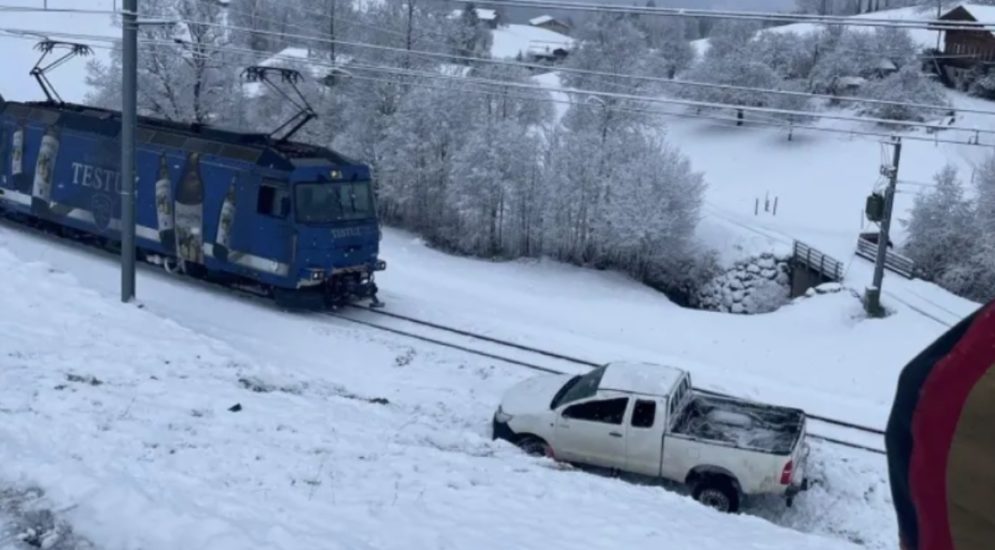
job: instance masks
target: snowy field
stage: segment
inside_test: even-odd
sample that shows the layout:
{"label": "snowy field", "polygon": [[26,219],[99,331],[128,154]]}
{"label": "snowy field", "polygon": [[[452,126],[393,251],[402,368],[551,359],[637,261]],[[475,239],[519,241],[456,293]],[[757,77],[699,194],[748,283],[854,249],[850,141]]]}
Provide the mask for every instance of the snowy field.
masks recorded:
{"label": "snowy field", "polygon": [[[5,487],[42,489],[38,505],[58,510],[78,534],[101,548],[480,548],[657,548],[664,547],[792,549],[893,548],[893,526],[882,457],[832,446],[815,445],[812,472],[820,483],[788,510],[779,502],[758,502],[748,515],[725,517],[674,493],[560,468],[489,439],[489,420],[501,392],[530,373],[512,367],[379,334],[319,315],[291,315],[144,268],[139,275],[140,309],[117,304],[117,269],[113,259],[3,226],[0,230],[0,272],[7,284],[0,288],[6,349],[0,357],[0,434],[6,453],[0,480]],[[568,286],[588,280],[606,282],[600,275],[554,268]],[[526,265],[523,277],[504,281],[522,293],[532,282]],[[617,296],[640,296],[637,286],[621,284]],[[465,276],[437,274],[457,288]],[[513,307],[519,296],[510,292],[508,302]],[[433,288],[416,289],[426,298]]]}

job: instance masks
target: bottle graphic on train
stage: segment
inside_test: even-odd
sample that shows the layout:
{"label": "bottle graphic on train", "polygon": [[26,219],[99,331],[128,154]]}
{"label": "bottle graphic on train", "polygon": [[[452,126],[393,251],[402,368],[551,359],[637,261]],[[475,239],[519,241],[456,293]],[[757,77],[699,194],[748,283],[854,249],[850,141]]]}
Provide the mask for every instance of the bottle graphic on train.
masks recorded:
{"label": "bottle graphic on train", "polygon": [[175,254],[176,248],[176,239],[172,185],[166,157],[164,153],[160,158],[159,168],[155,185],[155,199],[157,219],[157,226],[159,233],[160,242],[169,254]]}
{"label": "bottle graphic on train", "polygon": [[23,125],[18,125],[12,136],[11,159],[11,174],[15,190],[22,192],[27,192],[23,182],[25,178],[23,167],[24,152],[25,132]]}
{"label": "bottle graphic on train", "polygon": [[59,137],[55,126],[49,126],[42,138],[33,180],[31,208],[32,212],[37,215],[44,215],[49,213],[53,183],[55,163],[59,148]]}
{"label": "bottle graphic on train", "polygon": [[192,153],[188,155],[186,169],[176,195],[175,206],[175,229],[177,253],[185,268],[189,268],[188,263],[203,265],[203,202],[204,190],[199,168],[199,153]]}
{"label": "bottle graphic on train", "polygon": [[228,262],[231,243],[232,228],[236,213],[236,191],[237,177],[233,177],[225,196],[219,216],[218,228],[213,249],[213,253],[214,257],[221,261]]}

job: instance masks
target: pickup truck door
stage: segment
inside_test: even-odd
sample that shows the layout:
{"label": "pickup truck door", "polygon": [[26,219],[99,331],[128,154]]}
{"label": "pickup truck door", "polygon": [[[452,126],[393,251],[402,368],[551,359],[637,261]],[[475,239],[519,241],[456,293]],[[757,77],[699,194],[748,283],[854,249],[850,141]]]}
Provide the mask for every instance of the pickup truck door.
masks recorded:
{"label": "pickup truck door", "polygon": [[660,475],[661,463],[664,442],[663,438],[666,427],[666,399],[656,399],[649,397],[635,397],[632,412],[626,426],[626,451],[627,459],[625,469],[630,472],[655,477]]}
{"label": "pickup truck door", "polygon": [[602,397],[568,405],[557,414],[553,446],[558,459],[601,467],[624,469],[626,461],[625,430],[623,423],[630,399],[626,397]]}

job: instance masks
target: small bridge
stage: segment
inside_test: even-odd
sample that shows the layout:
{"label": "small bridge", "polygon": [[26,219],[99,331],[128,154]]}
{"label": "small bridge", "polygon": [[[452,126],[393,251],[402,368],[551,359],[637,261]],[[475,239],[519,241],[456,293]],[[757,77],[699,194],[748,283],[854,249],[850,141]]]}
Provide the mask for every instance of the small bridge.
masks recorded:
{"label": "small bridge", "polygon": [[792,282],[791,297],[802,296],[809,289],[824,283],[842,281],[845,271],[844,264],[838,260],[800,241],[795,241],[792,262]]}

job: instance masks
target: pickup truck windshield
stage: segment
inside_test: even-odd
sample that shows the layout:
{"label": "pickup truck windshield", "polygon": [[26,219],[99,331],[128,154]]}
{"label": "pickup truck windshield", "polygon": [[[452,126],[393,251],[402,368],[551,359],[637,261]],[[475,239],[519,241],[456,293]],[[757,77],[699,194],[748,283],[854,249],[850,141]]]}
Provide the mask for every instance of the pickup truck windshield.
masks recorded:
{"label": "pickup truck windshield", "polygon": [[319,224],[370,219],[373,215],[373,203],[369,181],[349,181],[338,183],[302,183],[296,185],[296,209],[298,222]]}
{"label": "pickup truck windshield", "polygon": [[593,370],[586,375],[572,378],[558,391],[551,404],[551,409],[555,409],[562,405],[566,404],[595,395],[606,367],[600,367]]}

